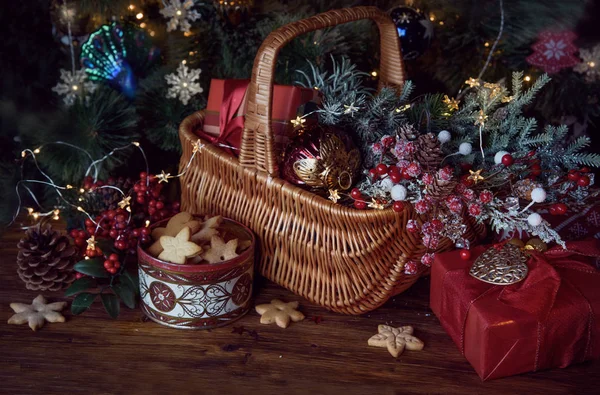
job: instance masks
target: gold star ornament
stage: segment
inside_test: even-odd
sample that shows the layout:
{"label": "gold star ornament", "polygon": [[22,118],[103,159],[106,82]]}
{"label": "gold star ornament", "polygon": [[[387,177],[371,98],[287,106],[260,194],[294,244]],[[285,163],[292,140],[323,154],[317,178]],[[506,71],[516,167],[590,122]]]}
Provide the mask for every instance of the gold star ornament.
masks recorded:
{"label": "gold star ornament", "polygon": [[460,101],[453,98],[451,98],[447,95],[444,95],[443,102],[444,103],[447,105],[449,110],[458,110]]}
{"label": "gold star ornament", "polygon": [[467,178],[468,180],[472,180],[476,185],[479,182],[484,180],[484,178],[485,177],[481,176],[482,169],[480,169],[476,171],[469,170],[470,174]]}
{"label": "gold star ornament", "polygon": [[89,239],[86,240],[87,244],[87,250],[95,250],[96,248],[96,243],[95,236],[92,235]]}
{"label": "gold star ornament", "polygon": [[200,151],[204,146],[199,139],[197,141],[193,143],[193,153],[196,153]]}
{"label": "gold star ornament", "polygon": [[306,120],[299,116],[297,116],[296,119],[291,120],[291,123],[296,127],[300,126],[306,122]]}
{"label": "gold star ornament", "polygon": [[474,123],[476,125],[478,125],[483,126],[488,117],[484,112],[483,110],[480,110],[478,115]]}
{"label": "gold star ornament", "polygon": [[131,196],[126,196],[128,197],[124,197],[118,204],[118,205],[121,209],[125,209],[125,208],[130,206],[131,202]]}
{"label": "gold star ornament", "polygon": [[384,205],[377,201],[378,200],[372,199],[372,200],[369,204],[368,202],[368,207],[375,209],[381,210],[384,209]]}
{"label": "gold star ornament", "polygon": [[156,175],[156,176],[159,181],[158,182],[160,183],[165,182],[163,183],[168,183],[168,179],[171,178],[172,178],[170,174],[171,173],[165,173],[164,169],[161,173],[161,174]]}
{"label": "gold star ornament", "polygon": [[479,80],[472,77],[465,81],[465,84],[469,85],[470,88],[476,87],[480,86],[480,84]]}
{"label": "gold star ornament", "polygon": [[340,196],[338,192],[338,190],[330,189],[329,191],[329,195],[328,199],[334,202],[335,203],[337,203],[340,198]]}

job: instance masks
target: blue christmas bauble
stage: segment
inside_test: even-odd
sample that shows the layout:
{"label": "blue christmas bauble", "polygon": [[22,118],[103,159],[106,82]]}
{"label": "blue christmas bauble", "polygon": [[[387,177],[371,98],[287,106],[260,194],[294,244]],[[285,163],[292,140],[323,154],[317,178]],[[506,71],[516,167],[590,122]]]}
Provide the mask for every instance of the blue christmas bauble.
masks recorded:
{"label": "blue christmas bauble", "polygon": [[396,26],[400,38],[403,57],[406,60],[414,59],[423,54],[430,45],[433,35],[433,25],[427,17],[412,8],[404,6],[400,6],[392,9],[390,15]]}

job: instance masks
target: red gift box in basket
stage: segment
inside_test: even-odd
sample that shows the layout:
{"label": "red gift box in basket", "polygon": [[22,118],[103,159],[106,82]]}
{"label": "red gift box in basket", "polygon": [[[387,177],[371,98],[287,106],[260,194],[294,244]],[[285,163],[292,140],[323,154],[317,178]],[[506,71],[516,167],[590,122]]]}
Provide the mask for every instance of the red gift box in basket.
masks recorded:
{"label": "red gift box in basket", "polygon": [[[184,169],[200,145],[201,150],[182,179],[182,208],[188,212],[220,214],[234,219],[248,226],[257,234],[260,248],[258,268],[262,275],[312,302],[337,312],[348,314],[361,314],[377,308],[392,296],[407,289],[429,270],[422,265],[415,274],[405,274],[404,266],[410,259],[419,260],[426,250],[418,236],[407,231],[406,224],[409,219],[421,220],[411,207],[399,213],[390,209],[363,211],[336,204],[314,193],[294,185],[280,178],[273,121],[274,70],[279,50],[296,37],[305,33],[363,19],[371,19],[378,25],[381,39],[380,86],[402,87],[405,79],[399,41],[395,25],[389,16],[375,7],[357,7],[331,11],[289,24],[271,33],[261,46],[255,60],[251,81],[247,91],[247,108],[238,158],[202,138],[194,149],[198,137],[193,131],[201,129],[207,115],[203,110],[193,114],[181,122],[180,133],[183,149],[180,165]],[[472,242],[485,235],[484,226],[470,221],[464,236]],[[444,251],[453,247],[452,241],[443,238],[435,250]]]}

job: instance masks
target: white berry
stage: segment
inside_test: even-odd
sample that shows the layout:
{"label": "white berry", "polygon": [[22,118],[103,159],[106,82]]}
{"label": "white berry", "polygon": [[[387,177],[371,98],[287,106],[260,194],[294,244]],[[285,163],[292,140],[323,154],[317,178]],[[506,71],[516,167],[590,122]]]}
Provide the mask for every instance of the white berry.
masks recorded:
{"label": "white berry", "polygon": [[392,189],[394,185],[393,181],[388,177],[380,181],[381,187],[384,191],[385,192],[390,192]]}
{"label": "white berry", "polygon": [[510,153],[506,151],[499,151],[495,154],[494,159],[495,164],[501,164],[502,162],[502,158],[506,155]]}
{"label": "white berry", "polygon": [[439,132],[437,138],[438,136],[438,141],[442,144],[449,142],[451,140],[451,136],[450,132],[446,130],[443,130]]}
{"label": "white berry", "polygon": [[408,191],[407,191],[406,187],[405,187],[401,185],[396,185],[392,187],[391,192],[391,196],[394,201],[402,201],[406,200],[407,195]]}
{"label": "white berry", "polygon": [[539,226],[542,222],[542,218],[540,214],[536,213],[533,213],[529,215],[527,220],[530,225],[533,226]]}
{"label": "white berry", "polygon": [[461,143],[459,147],[459,153],[464,156],[471,154],[472,150],[472,146],[471,143],[465,142],[463,143]]}
{"label": "white berry", "polygon": [[533,189],[531,193],[531,198],[533,202],[537,203],[541,203],[545,201],[547,196],[546,191],[542,188],[538,187],[538,188]]}

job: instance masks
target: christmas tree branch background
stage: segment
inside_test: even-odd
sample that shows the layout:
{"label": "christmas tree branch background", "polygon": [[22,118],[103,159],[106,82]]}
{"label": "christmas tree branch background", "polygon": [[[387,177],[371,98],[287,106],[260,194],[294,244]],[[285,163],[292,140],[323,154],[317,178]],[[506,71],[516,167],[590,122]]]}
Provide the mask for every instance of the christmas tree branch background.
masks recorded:
{"label": "christmas tree branch background", "polygon": [[[173,18],[165,17],[164,10],[171,1],[68,1],[67,6],[75,10],[74,20],[70,27],[75,56],[76,69],[80,69],[80,53],[85,40],[102,25],[114,21],[129,22],[145,32],[158,54],[153,62],[140,61],[135,73],[135,91],[129,95],[109,84],[95,81],[97,88],[82,99],[75,98],[71,106],[53,89],[61,79],[61,69],[70,72],[72,65],[67,27],[61,15],[63,0],[45,1],[14,2],[3,11],[0,22],[5,29],[0,62],[3,72],[0,106],[1,128],[0,178],[2,222],[8,222],[16,206],[15,183],[22,177],[27,178],[35,172],[31,166],[22,166],[18,160],[21,150],[60,140],[79,146],[98,158],[117,147],[139,140],[152,158],[152,171],[176,168],[181,150],[177,133],[178,125],[185,116],[205,106],[210,78],[249,78],[257,48],[273,29],[326,10],[357,5],[376,5],[386,11],[405,3],[396,1],[257,1],[251,12],[240,14],[238,24],[218,6],[218,1],[190,2],[195,13],[172,29]],[[498,34],[501,15],[498,1],[458,1],[425,0],[408,2],[429,18],[434,28],[431,46],[418,58],[406,61],[407,73],[415,88],[412,97],[423,98],[407,112],[390,114],[376,129],[389,130],[406,121],[434,131],[445,127],[443,94],[455,97],[465,90],[464,80],[478,75]],[[502,34],[483,77],[487,81],[504,81],[510,87],[512,71],[524,70],[526,89],[545,72],[526,61],[539,34],[548,29],[574,31],[578,36],[576,43],[582,49],[592,49],[599,39],[593,16],[600,10],[593,2],[504,0],[505,19]],[[282,50],[278,61],[276,78],[279,83],[290,84],[326,71],[331,75],[335,60],[344,56],[351,60],[368,89],[377,85],[376,73],[379,61],[377,31],[370,22],[364,21],[308,34],[295,40]],[[547,125],[568,124],[569,132],[560,131],[561,138],[568,140],[587,134],[591,148],[598,145],[599,83],[572,69],[564,69],[554,74],[532,104],[525,107],[525,118],[535,116],[542,131]],[[67,183],[80,181],[88,164],[85,154],[65,147],[54,147],[38,156],[40,166],[57,180]],[[176,74],[183,61],[188,70],[202,70],[194,81],[200,85],[187,100],[178,92],[171,92],[165,76]],[[105,174],[128,175],[142,170],[125,164],[135,159],[133,150],[120,152],[105,163]],[[363,115],[381,120],[385,109],[398,107],[406,98],[385,98],[385,90]],[[363,118],[364,128],[357,126],[359,134],[370,137],[374,124]],[[329,103],[331,113],[341,111],[351,98]],[[44,187],[35,186],[38,191],[44,196]],[[519,134],[530,125],[523,124]]]}

